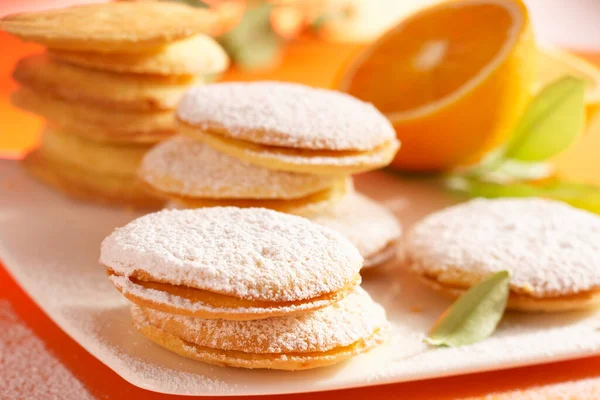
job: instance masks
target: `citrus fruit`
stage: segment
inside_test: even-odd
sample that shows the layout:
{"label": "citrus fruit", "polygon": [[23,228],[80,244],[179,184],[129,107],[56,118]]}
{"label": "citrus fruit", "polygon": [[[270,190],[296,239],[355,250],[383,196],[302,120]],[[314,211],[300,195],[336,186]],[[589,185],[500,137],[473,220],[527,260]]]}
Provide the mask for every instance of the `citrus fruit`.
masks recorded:
{"label": "citrus fruit", "polygon": [[535,46],[526,7],[519,0],[461,0],[442,3],[420,11],[401,22],[360,53],[345,67],[338,82],[338,88],[375,105],[391,120],[402,143],[402,148],[393,163],[397,168],[416,171],[439,171],[472,161],[504,139],[531,98],[531,88],[535,71]]}
{"label": "citrus fruit", "polygon": [[600,69],[596,66],[573,54],[561,49],[550,47],[544,47],[539,49],[538,55],[537,72],[533,88],[534,94],[550,83],[566,75],[569,75],[583,79],[587,81],[587,85],[585,95],[586,111],[586,115],[588,122],[593,117],[600,108]]}

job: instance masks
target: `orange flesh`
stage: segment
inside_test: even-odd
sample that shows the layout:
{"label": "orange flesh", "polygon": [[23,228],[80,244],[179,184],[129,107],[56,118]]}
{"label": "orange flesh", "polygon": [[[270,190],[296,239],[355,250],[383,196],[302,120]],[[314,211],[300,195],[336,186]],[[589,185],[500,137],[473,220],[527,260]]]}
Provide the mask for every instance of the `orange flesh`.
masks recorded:
{"label": "orange flesh", "polygon": [[367,60],[356,70],[351,78],[347,92],[373,104],[386,114],[414,110],[449,96],[475,76],[494,58],[506,41],[513,23],[512,18],[506,9],[494,4],[481,4],[477,5],[444,8],[426,12],[409,20],[382,38],[368,56]]}

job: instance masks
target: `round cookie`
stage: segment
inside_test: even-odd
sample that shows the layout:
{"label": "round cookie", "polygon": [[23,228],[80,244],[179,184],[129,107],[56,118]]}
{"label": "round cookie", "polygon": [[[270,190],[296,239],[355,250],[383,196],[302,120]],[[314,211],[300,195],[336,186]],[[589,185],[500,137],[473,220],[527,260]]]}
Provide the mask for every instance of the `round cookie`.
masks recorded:
{"label": "round cookie", "polygon": [[127,298],[140,306],[177,314],[212,319],[249,320],[316,310],[337,302],[353,291],[360,282],[360,270],[362,258],[354,246],[339,233],[299,217],[259,208],[212,207],[193,210],[166,210],[139,218],[114,232],[102,242],[100,263],[105,266],[112,282]]}
{"label": "round cookie", "polygon": [[375,169],[389,164],[399,147],[393,128],[386,118],[372,106],[346,94],[329,90],[311,88],[303,85],[278,82],[254,82],[250,83],[225,83],[211,84],[191,89],[184,96],[178,108],[177,113],[181,133],[205,142],[220,151],[251,163],[272,169],[314,174],[345,175]]}
{"label": "round cookie", "polygon": [[110,2],[106,3],[74,6],[66,8],[9,15],[0,20],[0,29],[13,34],[24,40],[38,43],[52,49],[59,49],[106,53],[121,53],[144,52],[155,50],[171,42],[199,33],[207,33],[216,30],[217,18],[208,11],[170,2]]}
{"label": "round cookie", "polygon": [[211,37],[203,35],[195,35],[195,36],[169,44],[154,52],[146,53],[113,54],[95,53],[90,53],[83,51],[55,50],[48,50],[52,58],[88,68],[124,73],[151,74],[167,76],[176,75],[209,75],[221,73],[229,67],[229,58],[221,46]]}
{"label": "round cookie", "polygon": [[364,258],[363,269],[381,265],[395,258],[402,230],[399,222],[391,211],[360,193],[355,192],[347,196],[334,206],[327,210],[310,217],[312,221],[340,232],[356,247]]}
{"label": "round cookie", "polygon": [[144,146],[111,146],[88,141],[71,134],[54,129],[48,128],[43,133],[41,146],[27,155],[23,161],[25,167],[29,173],[44,183],[73,198],[101,204],[131,206],[136,208],[153,209],[159,208],[164,202],[145,191],[135,178],[135,172],[143,155],[148,148]]}
{"label": "round cookie", "polygon": [[125,177],[132,180],[136,178],[138,168],[146,152],[150,149],[149,145],[116,145],[91,141],[58,128],[47,127],[43,130],[40,147],[44,153],[55,159],[63,160],[68,163],[97,174]]}
{"label": "round cookie", "polygon": [[211,206],[261,207],[298,214],[310,214],[327,208],[344,196],[351,187],[351,178],[332,176],[302,174],[298,173],[272,170],[253,165],[219,152],[205,144],[183,136],[177,136],[156,146],[146,154],[140,166],[139,177],[156,195],[169,199],[176,204],[176,208],[197,208]]}
{"label": "round cookie", "polygon": [[500,199],[494,200],[476,199],[432,214],[415,225],[407,235],[404,243],[405,258],[408,267],[430,286],[449,295],[457,296],[489,275],[502,270],[507,270],[511,273],[508,307],[515,310],[549,312],[582,309],[600,304],[600,216],[575,208],[560,202],[536,198],[524,199]]}
{"label": "round cookie", "polygon": [[356,355],[364,353],[383,342],[387,335],[389,327],[384,309],[372,300],[364,290],[358,287],[352,293],[338,303],[311,313],[248,321],[210,320],[180,316],[134,306],[132,312],[135,327],[152,341],[180,355],[214,365],[247,368],[262,368],[286,370],[300,370],[327,366],[344,361]]}
{"label": "round cookie", "polygon": [[119,74],[88,69],[53,60],[44,53],[20,59],[13,73],[14,79],[21,84],[34,90],[38,93],[44,93],[68,101],[105,108],[138,111],[155,111],[175,109],[184,92],[190,87],[202,83],[201,77],[187,76],[167,77],[146,75],[126,74]]}
{"label": "round cookie", "polygon": [[144,112],[113,110],[107,110],[75,102],[70,102],[56,98],[47,94],[38,93],[34,89],[22,86],[11,97],[12,103],[18,107],[46,118],[54,124],[67,131],[96,141],[111,142],[142,143],[155,143],[170,136],[175,132],[174,119],[171,111]]}

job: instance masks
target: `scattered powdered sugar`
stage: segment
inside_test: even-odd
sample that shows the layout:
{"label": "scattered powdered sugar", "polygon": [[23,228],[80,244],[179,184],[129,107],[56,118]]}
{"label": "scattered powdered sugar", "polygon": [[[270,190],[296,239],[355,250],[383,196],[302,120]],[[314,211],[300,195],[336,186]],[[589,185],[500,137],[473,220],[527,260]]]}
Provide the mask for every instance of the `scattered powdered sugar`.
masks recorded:
{"label": "scattered powdered sugar", "polygon": [[468,273],[474,282],[491,273],[506,269],[511,273],[511,289],[538,297],[568,295],[600,287],[600,217],[588,212],[574,208],[561,202],[541,199],[504,199],[494,200],[476,199],[466,203],[448,208],[430,215],[415,225],[407,237],[405,244],[406,253],[412,268],[418,272],[433,274],[443,281],[444,275],[456,277],[462,271]]}
{"label": "scattered powdered sugar", "polygon": [[463,400],[565,400],[588,399],[600,399],[600,379],[596,377],[572,381],[549,384],[542,387],[533,387],[522,390],[514,390],[505,392],[489,394],[481,397],[466,398]]}
{"label": "scattered powdered sugar", "polygon": [[[255,371],[214,367],[170,353],[139,334],[132,326],[128,303],[106,278],[103,269],[96,267],[98,244],[113,227],[129,221],[133,215],[122,211],[72,203],[49,193],[47,189],[28,178],[16,162],[0,161],[0,176],[7,181],[19,183],[10,190],[0,191],[0,207],[6,215],[0,224],[0,256],[6,267],[28,293],[61,328],[91,354],[129,381],[149,390],[184,395],[258,395],[327,390],[453,375],[600,354],[600,311],[537,314],[507,313],[494,336],[474,345],[457,348],[428,348],[421,340],[449,303],[420,284],[413,275],[401,268],[392,275],[372,275],[362,286],[383,306],[393,327],[391,340],[367,354],[337,367],[290,373],[273,371]],[[402,213],[402,222],[412,220],[424,212],[448,203],[426,187],[404,185],[399,181],[371,175],[362,179],[362,187],[368,189],[386,204],[401,192],[409,201],[408,211]],[[596,398],[596,392],[581,391],[584,398]],[[6,338],[3,325],[0,329],[0,343]],[[20,357],[19,361],[33,365],[28,357]],[[86,399],[79,393],[71,398]],[[0,382],[7,378],[1,370]],[[75,389],[78,385],[71,385],[63,390]],[[385,191],[381,192],[381,185],[387,185]],[[369,185],[377,179],[378,185]]]}
{"label": "scattered powdered sugar", "polygon": [[254,82],[252,83],[221,83],[205,85],[190,89],[184,96],[177,111],[179,119],[187,123],[205,129],[217,126],[226,130],[229,137],[267,145],[297,148],[339,150],[371,150],[390,140],[395,140],[395,131],[387,119],[372,104],[364,102],[344,93],[329,90],[313,88],[299,84],[276,82]]}
{"label": "scattered powdered sugar", "polygon": [[[241,351],[247,353],[267,353],[320,352],[343,346],[347,346],[372,335],[378,329],[384,329],[387,325],[385,310],[372,300],[366,291],[358,286],[354,292],[335,304],[314,312],[297,315],[246,321],[235,321],[186,317],[145,308],[134,307],[133,311],[134,319],[139,320],[147,319],[149,323],[172,334],[183,335],[182,339],[208,348]],[[177,333],[170,331],[169,324],[177,326]]]}
{"label": "scattered powdered sugar", "polygon": [[149,363],[142,359],[136,357],[132,357],[123,352],[118,352],[118,362],[125,365],[127,369],[135,373],[142,382],[155,384],[155,382],[161,382],[161,390],[177,393],[186,394],[202,391],[205,395],[215,393],[230,395],[235,395],[238,384],[231,382],[227,382],[215,376],[208,371],[203,374],[188,372],[163,366],[157,363]]}
{"label": "scattered powdered sugar", "polygon": [[333,229],[341,233],[349,239],[356,247],[364,258],[369,257],[382,250],[390,243],[399,239],[401,232],[400,224],[394,215],[383,206],[361,194],[355,192],[348,195],[329,210],[310,217],[312,221]]}
{"label": "scattered powdered sugar", "polygon": [[156,146],[146,154],[141,165],[139,174],[146,182],[159,191],[197,198],[291,199],[303,197],[331,187],[338,178],[331,176],[306,174],[278,171],[256,166],[219,152],[205,144],[179,135]]}
{"label": "scattered powdered sugar", "polygon": [[278,301],[293,301],[306,299],[340,290],[353,280],[361,267],[362,259],[357,249],[339,233],[311,222],[304,218],[258,208],[213,207],[193,210],[165,210],[144,216],[116,230],[103,241],[101,247],[100,263],[114,270],[117,274],[130,276],[137,270],[144,271],[155,279],[251,300]]}
{"label": "scattered powdered sugar", "polygon": [[94,399],[79,380],[56,358],[51,354],[40,339],[25,324],[16,314],[8,301],[0,299],[0,398],[7,400],[34,399],[79,400]]}

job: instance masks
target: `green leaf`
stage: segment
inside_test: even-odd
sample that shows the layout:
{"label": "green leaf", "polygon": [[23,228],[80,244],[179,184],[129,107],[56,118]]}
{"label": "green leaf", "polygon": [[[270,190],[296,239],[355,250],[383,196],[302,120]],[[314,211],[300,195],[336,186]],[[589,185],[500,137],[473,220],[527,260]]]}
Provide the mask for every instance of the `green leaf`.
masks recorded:
{"label": "green leaf", "polygon": [[317,30],[321,29],[330,22],[338,20],[344,20],[350,16],[350,10],[346,8],[341,9],[325,13],[319,16],[312,21],[311,25],[312,29]]}
{"label": "green leaf", "polygon": [[510,139],[504,148],[503,154],[504,158],[525,161],[544,161],[566,149],[578,136],[583,131],[584,121],[584,93],[586,81],[572,77],[565,77],[556,81],[545,88],[534,98],[517,124]]}
{"label": "green leaf", "polygon": [[474,343],[489,337],[495,330],[504,313],[509,293],[509,282],[510,276],[508,271],[499,271],[471,288],[457,299],[451,307],[444,312],[433,327],[425,341],[433,346],[448,346],[455,347]]}
{"label": "green leaf", "polygon": [[563,182],[555,182],[545,188],[546,193],[547,193],[545,197],[551,197],[565,202],[579,208],[595,213],[600,214],[600,187],[591,185]]}
{"label": "green leaf", "polygon": [[273,29],[270,23],[270,16],[273,5],[265,2],[247,9],[241,21],[230,31],[220,37],[219,41],[237,65],[243,68],[250,69],[262,68],[271,64],[277,59],[281,48],[282,40]]}
{"label": "green leaf", "polygon": [[199,0],[169,0],[171,1],[186,4],[194,7],[203,8],[209,8],[209,6],[206,2]]}
{"label": "green leaf", "polygon": [[532,184],[519,182],[508,184],[502,184],[494,182],[490,182],[464,178],[460,176],[452,176],[445,182],[450,189],[457,191],[464,192],[474,197],[484,197],[488,198],[507,197],[527,197],[540,196],[540,189]]}
{"label": "green leaf", "polygon": [[506,184],[469,179],[459,176],[453,176],[447,180],[447,184],[451,189],[467,193],[471,196],[492,198],[503,197],[539,197],[559,200],[581,209],[600,214],[600,187],[592,185],[564,182],[557,180],[540,184],[521,182]]}

